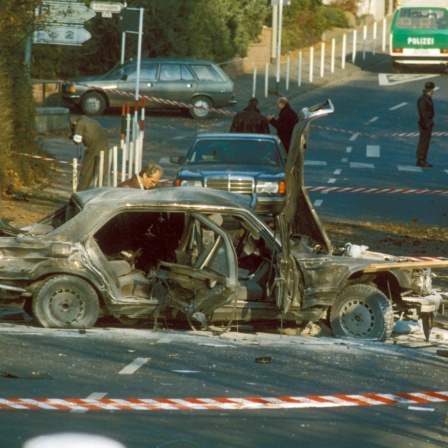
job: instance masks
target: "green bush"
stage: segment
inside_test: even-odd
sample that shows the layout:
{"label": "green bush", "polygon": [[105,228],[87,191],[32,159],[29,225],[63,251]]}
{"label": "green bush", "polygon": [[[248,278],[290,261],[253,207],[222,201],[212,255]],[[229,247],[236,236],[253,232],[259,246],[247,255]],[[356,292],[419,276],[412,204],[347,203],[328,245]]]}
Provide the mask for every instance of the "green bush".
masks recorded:
{"label": "green bush", "polygon": [[322,12],[324,17],[327,22],[327,26],[330,28],[350,28],[349,23],[347,19],[347,16],[343,10],[334,7],[328,6],[324,7]]}

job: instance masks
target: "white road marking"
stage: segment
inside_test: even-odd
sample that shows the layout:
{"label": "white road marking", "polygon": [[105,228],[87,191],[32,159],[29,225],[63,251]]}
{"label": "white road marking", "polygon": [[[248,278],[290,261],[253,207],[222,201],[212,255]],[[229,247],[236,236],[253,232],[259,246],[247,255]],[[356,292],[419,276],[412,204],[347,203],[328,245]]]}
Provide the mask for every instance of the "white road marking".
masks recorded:
{"label": "white road marking", "polygon": [[421,80],[435,77],[440,75],[428,74],[387,74],[381,73],[378,77],[380,87],[381,86],[390,86],[398,84],[416,81],[420,81]]}
{"label": "white road marking", "polygon": [[313,204],[315,207],[319,207],[323,202],[323,200],[316,200]]}
{"label": "white road marking", "polygon": [[419,172],[422,172],[422,168],[421,167],[406,165],[398,165],[397,167],[399,171]]}
{"label": "white road marking", "polygon": [[334,183],[338,180],[335,178],[331,178],[326,182],[330,183]]}
{"label": "white road marking", "polygon": [[304,165],[315,166],[327,166],[327,162],[325,161],[315,161],[309,160],[304,162]]}
{"label": "white road marking", "polygon": [[[101,393],[97,392],[99,393],[94,393],[90,394],[87,398],[88,400],[93,399],[93,400],[98,399],[104,398],[107,394],[108,393]],[[89,410],[85,408],[77,408],[71,410],[70,413],[85,413]]]}
{"label": "white road marking", "polygon": [[349,160],[346,158],[342,158],[341,161],[343,163],[345,163]]}
{"label": "white road marking", "polygon": [[366,150],[366,157],[380,157],[380,146],[378,145],[367,145]]}
{"label": "white road marking", "polygon": [[378,117],[374,117],[371,119],[366,123],[365,124],[367,125],[375,122],[380,118]]}
{"label": "white road marking", "polygon": [[347,147],[346,150],[347,153],[351,153],[352,151],[352,147]]}
{"label": "white road marking", "polygon": [[407,105],[409,103],[405,102],[404,102],[390,108],[388,109],[391,111],[398,109]]}
{"label": "white road marking", "polygon": [[341,169],[337,169],[332,173],[335,175],[340,175],[342,171]]}
{"label": "white road marking", "polygon": [[350,162],[350,167],[353,168],[367,168],[371,169],[375,167],[374,164],[364,163],[354,162]]}
{"label": "white road marking", "polygon": [[170,158],[168,157],[163,157],[165,158],[160,158],[159,161],[160,164],[165,164],[170,163]]}
{"label": "white road marking", "polygon": [[359,133],[357,133],[353,134],[350,138],[349,141],[355,141],[359,135]]}
{"label": "white road marking", "polygon": [[444,170],[447,174],[448,174],[448,170]]}
{"label": "white road marking", "polygon": [[134,361],[120,371],[119,374],[132,374],[136,372],[140,367],[147,363],[150,359],[151,358],[136,358]]}

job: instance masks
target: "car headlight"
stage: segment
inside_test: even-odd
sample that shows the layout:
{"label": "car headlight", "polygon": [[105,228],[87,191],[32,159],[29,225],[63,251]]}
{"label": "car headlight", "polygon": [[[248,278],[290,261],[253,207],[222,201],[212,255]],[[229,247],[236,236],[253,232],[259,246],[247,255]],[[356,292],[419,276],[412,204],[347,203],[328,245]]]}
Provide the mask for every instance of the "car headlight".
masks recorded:
{"label": "car headlight", "polygon": [[259,181],[256,186],[256,193],[261,193],[274,194],[278,193],[283,194],[285,193],[284,182],[282,181],[278,182],[266,181]]}
{"label": "car headlight", "polygon": [[180,185],[180,186],[187,187],[203,187],[202,181],[200,180],[181,180]]}

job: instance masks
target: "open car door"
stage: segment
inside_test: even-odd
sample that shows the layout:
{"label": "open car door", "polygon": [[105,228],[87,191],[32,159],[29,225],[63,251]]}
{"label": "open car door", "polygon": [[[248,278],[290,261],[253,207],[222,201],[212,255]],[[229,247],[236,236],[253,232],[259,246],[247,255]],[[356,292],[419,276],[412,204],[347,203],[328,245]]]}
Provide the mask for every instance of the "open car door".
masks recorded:
{"label": "open car door", "polygon": [[330,254],[332,253],[332,248],[331,243],[318,216],[313,208],[304,183],[304,150],[311,121],[315,119],[323,117],[335,111],[330,99],[325,102],[309,108],[303,108],[299,115],[299,120],[294,129],[288,154],[286,164],[286,202],[283,213],[290,228],[291,234],[308,236],[310,238],[322,247],[323,252]]}
{"label": "open car door", "polygon": [[276,233],[280,238],[282,246],[282,250],[277,257],[277,264],[279,275],[275,282],[275,295],[277,306],[285,315],[289,311],[294,300],[299,293],[299,277],[294,258],[292,257],[290,248],[291,244],[288,224],[283,215],[276,215],[275,222]]}

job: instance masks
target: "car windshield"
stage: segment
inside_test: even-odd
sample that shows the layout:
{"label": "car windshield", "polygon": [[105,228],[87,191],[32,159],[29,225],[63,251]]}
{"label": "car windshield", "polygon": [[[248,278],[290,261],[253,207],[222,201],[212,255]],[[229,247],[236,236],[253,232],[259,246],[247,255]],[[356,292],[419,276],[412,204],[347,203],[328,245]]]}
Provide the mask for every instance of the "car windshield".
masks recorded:
{"label": "car windshield", "polygon": [[427,9],[419,8],[415,9],[409,8],[400,10],[399,17],[397,24],[397,29],[443,29],[447,28],[447,23],[445,11],[442,9],[433,9],[429,8]]}
{"label": "car windshield", "polygon": [[118,64],[101,77],[102,79],[109,80],[117,80],[121,78],[124,74],[128,72],[130,67],[131,67],[132,63],[124,63],[123,65],[119,64]]}
{"label": "car windshield", "polygon": [[270,141],[256,140],[242,140],[198,140],[188,157],[187,163],[198,164],[240,164],[280,166],[281,163],[277,149],[274,142]]}

